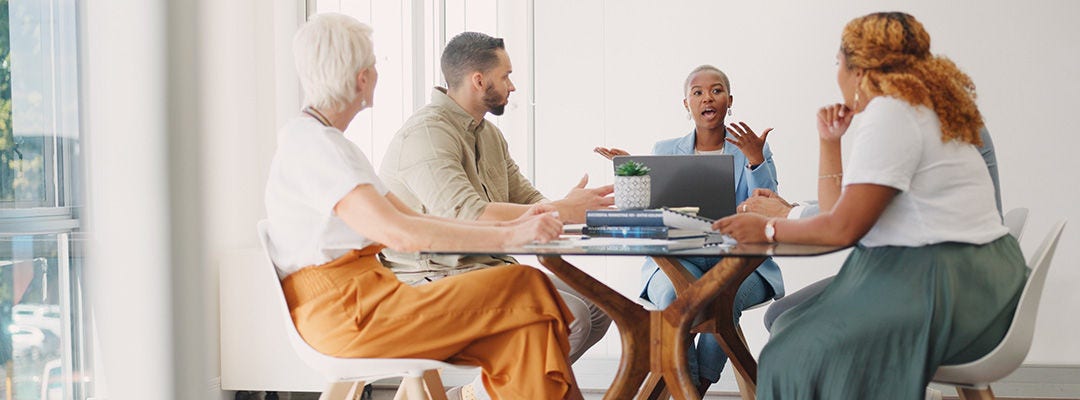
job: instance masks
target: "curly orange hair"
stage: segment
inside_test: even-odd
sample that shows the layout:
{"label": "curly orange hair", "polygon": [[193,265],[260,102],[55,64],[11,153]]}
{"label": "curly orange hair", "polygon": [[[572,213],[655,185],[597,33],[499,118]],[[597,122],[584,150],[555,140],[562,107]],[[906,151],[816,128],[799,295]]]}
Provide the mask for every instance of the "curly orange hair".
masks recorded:
{"label": "curly orange hair", "polygon": [[984,123],[975,102],[976,95],[974,82],[950,60],[930,53],[930,37],[921,23],[909,14],[898,12],[870,14],[853,20],[846,25],[841,38],[841,51],[849,68],[859,68],[866,71],[860,87],[866,94],[891,96],[902,99],[915,106],[923,105],[935,110],[942,127],[942,141],[956,140],[981,146],[980,130]]}

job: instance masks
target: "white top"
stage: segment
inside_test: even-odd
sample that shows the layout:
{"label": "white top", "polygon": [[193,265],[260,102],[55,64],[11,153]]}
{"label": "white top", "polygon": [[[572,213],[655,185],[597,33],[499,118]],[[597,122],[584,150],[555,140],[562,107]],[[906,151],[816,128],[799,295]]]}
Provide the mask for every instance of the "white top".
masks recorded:
{"label": "white top", "polygon": [[724,149],[722,146],[720,149],[707,151],[699,150],[695,149],[695,154],[700,155],[717,155],[724,154]]}
{"label": "white top", "polygon": [[333,211],[334,206],[358,185],[371,184],[383,196],[388,191],[380,180],[368,159],[356,145],[345,138],[341,131],[332,127],[326,127],[313,118],[304,116],[291,119],[279,132],[277,150],[271,165],[265,195],[269,224],[270,254],[282,278],[304,267],[323,264],[339,257],[354,249],[359,249],[374,243],[350,228]]}
{"label": "white top", "polygon": [[1008,230],[1002,223],[996,207],[994,188],[984,161],[975,145],[954,141],[942,142],[940,124],[936,113],[925,107],[914,107],[902,100],[881,95],[868,103],[864,111],[855,116],[848,131],[853,143],[850,158],[844,168],[843,185],[876,184],[895,188],[900,191],[886,208],[873,227],[859,242],[864,246],[921,246],[949,241],[977,244],[985,244],[1007,234]]}

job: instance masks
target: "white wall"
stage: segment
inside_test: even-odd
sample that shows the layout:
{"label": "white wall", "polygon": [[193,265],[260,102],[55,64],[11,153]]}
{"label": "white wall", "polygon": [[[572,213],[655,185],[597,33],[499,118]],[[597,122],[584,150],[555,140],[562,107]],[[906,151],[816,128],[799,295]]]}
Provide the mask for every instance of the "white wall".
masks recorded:
{"label": "white wall", "polygon": [[[947,55],[972,76],[978,87],[979,104],[996,144],[1005,209],[1024,206],[1032,209],[1023,248],[1030,253],[1056,219],[1071,218],[1049,276],[1029,364],[1080,364],[1080,345],[1070,336],[1080,328],[1075,312],[1080,296],[1074,288],[1080,281],[1080,270],[1073,265],[1080,253],[1080,207],[1075,207],[1080,159],[1073,154],[1080,143],[1071,115],[1080,105],[1075,93],[1080,92],[1080,26],[1074,22],[1080,3],[1060,0],[1020,4],[1002,1],[885,1],[872,3],[849,1],[803,2],[625,1],[546,0],[536,2],[536,184],[548,195],[560,195],[585,171],[610,183],[610,163],[589,151],[596,145],[622,147],[634,153],[648,153],[656,140],[685,135],[690,129],[681,105],[681,85],[687,73],[698,64],[713,64],[724,70],[732,80],[734,118],[759,129],[775,127],[769,139],[778,168],[781,194],[796,200],[815,197],[817,156],[814,117],[817,107],[838,101],[835,59],[841,30],[849,19],[870,12],[900,10],[914,14],[931,32],[933,52]],[[789,292],[838,271],[843,254],[806,260],[780,259]],[[579,259],[588,269],[628,295],[637,294],[639,259]],[[749,312],[743,322],[753,352],[760,351],[767,337],[760,321],[763,310]],[[610,339],[606,347],[592,352],[590,356],[616,356],[618,349]],[[512,140],[520,133],[506,132]]]}
{"label": "white wall", "polygon": [[[304,14],[304,2],[291,0],[237,0],[225,2],[207,2],[203,10],[203,31],[200,37],[203,54],[201,69],[205,96],[201,105],[204,164],[201,168],[201,177],[204,183],[203,201],[205,205],[205,246],[209,262],[201,267],[208,282],[204,293],[196,294],[207,299],[205,326],[212,340],[208,354],[215,361],[207,376],[220,377],[218,277],[221,261],[237,250],[258,248],[254,223],[265,216],[263,193],[271,159],[276,146],[276,129],[299,111],[301,97],[292,59],[292,37]],[[206,383],[211,398],[232,398],[229,394],[220,392],[220,380],[212,379]]]}

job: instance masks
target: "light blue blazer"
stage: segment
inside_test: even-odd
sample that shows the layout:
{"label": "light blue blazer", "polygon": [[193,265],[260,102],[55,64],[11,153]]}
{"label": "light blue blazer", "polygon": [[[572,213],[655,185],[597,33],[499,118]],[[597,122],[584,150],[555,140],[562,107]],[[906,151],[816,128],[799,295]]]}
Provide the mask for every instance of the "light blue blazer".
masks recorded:
{"label": "light blue blazer", "polygon": [[[745,156],[738,147],[725,142],[723,154],[731,154],[734,158],[735,172],[736,204],[743,202],[751,195],[754,189],[766,188],[777,192],[777,175],[770,148],[766,142],[763,152],[765,161],[752,170],[747,167],[748,163]],[[696,129],[685,136],[661,141],[654,144],[653,155],[693,155],[696,133]],[[777,299],[785,294],[781,272],[778,265],[769,257],[759,267],[756,271],[772,287]],[[653,275],[659,271],[659,267],[650,258],[643,269],[644,281],[646,285]]]}

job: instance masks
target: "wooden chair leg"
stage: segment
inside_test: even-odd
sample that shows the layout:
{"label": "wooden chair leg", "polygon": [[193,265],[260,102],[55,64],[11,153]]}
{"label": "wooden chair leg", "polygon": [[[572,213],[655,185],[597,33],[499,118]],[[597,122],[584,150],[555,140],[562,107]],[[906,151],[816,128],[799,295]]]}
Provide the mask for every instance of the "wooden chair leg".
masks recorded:
{"label": "wooden chair leg", "polygon": [[321,400],[353,400],[357,394],[357,388],[359,387],[361,391],[364,385],[364,381],[358,381],[354,382],[335,382],[328,384],[326,389],[322,393],[319,398]]}
{"label": "wooden chair leg", "polygon": [[398,388],[395,393],[394,400],[404,400],[408,397],[406,391],[407,393],[407,389],[405,384],[404,386],[404,380],[398,387]]}
{"label": "wooden chair leg", "polygon": [[667,393],[665,383],[662,378],[662,375],[658,373],[650,373],[647,378],[641,389],[636,397],[637,399],[656,400],[666,400],[670,397]]}
{"label": "wooden chair leg", "polygon": [[984,389],[975,389],[959,387],[955,387],[961,400],[995,400],[996,398],[992,392],[991,388],[989,386]]}
{"label": "wooden chair leg", "polygon": [[[756,400],[756,385],[748,383],[738,371],[735,371],[735,376],[741,397],[744,400]],[[742,330],[740,326],[736,326],[736,331],[740,340],[742,341],[744,348],[749,348]]]}
{"label": "wooden chair leg", "polygon": [[669,391],[665,385],[660,391],[657,396],[657,399],[663,400],[667,400],[671,399],[671,395]]}
{"label": "wooden chair leg", "polygon": [[423,379],[424,384],[429,396],[433,400],[448,400],[438,370],[428,370],[424,372]]}
{"label": "wooden chair leg", "polygon": [[735,373],[735,377],[738,387],[741,398],[745,400],[752,400],[756,399],[756,393],[749,390],[748,385],[746,385],[745,381],[742,377],[741,374]]}
{"label": "wooden chair leg", "polygon": [[423,377],[405,377],[402,382],[402,386],[406,387],[406,398],[409,400],[425,400],[429,399],[425,391]]}

